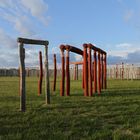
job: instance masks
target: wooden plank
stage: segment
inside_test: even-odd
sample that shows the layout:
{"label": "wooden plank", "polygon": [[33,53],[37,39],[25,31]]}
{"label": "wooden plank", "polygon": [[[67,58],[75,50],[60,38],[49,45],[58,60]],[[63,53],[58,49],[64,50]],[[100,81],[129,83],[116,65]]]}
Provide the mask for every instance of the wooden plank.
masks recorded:
{"label": "wooden plank", "polygon": [[83,61],[78,61],[80,62],[70,62],[70,64],[79,65],[83,65]]}
{"label": "wooden plank", "polygon": [[106,54],[106,52],[99,48],[98,48],[94,45],[90,43],[89,42],[88,47],[90,47],[94,50],[104,54]]}

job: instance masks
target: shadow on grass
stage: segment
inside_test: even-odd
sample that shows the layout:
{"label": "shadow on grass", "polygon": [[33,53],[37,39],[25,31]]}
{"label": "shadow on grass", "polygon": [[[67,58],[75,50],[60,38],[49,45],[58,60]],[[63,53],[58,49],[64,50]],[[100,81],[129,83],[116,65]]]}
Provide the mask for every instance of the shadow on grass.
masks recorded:
{"label": "shadow on grass", "polygon": [[101,93],[101,96],[111,96],[109,97],[114,96],[140,96],[140,89],[135,89],[131,90],[127,89],[121,89],[117,90],[118,89],[111,91],[110,90],[104,91]]}

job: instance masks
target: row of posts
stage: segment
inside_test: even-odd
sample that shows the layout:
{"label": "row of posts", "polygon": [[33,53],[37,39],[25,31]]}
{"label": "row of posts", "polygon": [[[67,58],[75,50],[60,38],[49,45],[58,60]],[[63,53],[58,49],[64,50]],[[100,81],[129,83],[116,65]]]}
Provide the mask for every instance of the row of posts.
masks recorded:
{"label": "row of posts", "polygon": [[[84,96],[92,96],[93,92],[96,93],[97,91],[100,96],[101,90],[102,89],[106,89],[107,87],[107,77],[106,79],[107,70],[106,72],[107,67],[106,56],[106,52],[105,52],[100,49],[98,49],[91,44],[84,44],[83,47],[83,61],[82,84],[84,91]],[[71,47],[68,45],[61,45],[60,48],[61,52],[62,70],[62,76],[60,88],[60,96],[64,96],[65,82],[65,76],[66,78],[66,96],[69,96],[70,94],[70,77],[69,64],[70,66],[69,59],[69,52],[71,51]],[[92,58],[91,51],[94,50],[94,54],[93,57],[94,61],[92,63]],[[93,89],[92,81],[94,81],[94,87]],[[66,49],[66,58],[64,52]],[[66,64],[66,73],[65,70],[65,62]],[[98,68],[98,72],[97,70]],[[97,49],[94,49],[95,48]]]}

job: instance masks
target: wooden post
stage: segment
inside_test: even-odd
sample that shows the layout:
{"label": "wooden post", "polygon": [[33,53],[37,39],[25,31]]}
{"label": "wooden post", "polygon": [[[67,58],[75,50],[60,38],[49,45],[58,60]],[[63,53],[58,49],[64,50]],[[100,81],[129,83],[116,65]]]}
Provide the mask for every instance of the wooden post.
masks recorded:
{"label": "wooden post", "polygon": [[92,81],[94,81],[94,60],[92,63],[91,69],[92,67]]}
{"label": "wooden post", "polygon": [[94,69],[93,67],[94,71],[94,93],[98,92],[97,91],[97,60],[96,51],[94,49]]}
{"label": "wooden post", "polygon": [[62,77],[60,87],[61,85],[60,90],[60,96],[64,96],[65,83],[64,85],[65,81],[65,62],[64,53],[64,49],[61,48],[61,53],[62,67]]}
{"label": "wooden post", "polygon": [[89,88],[89,96],[92,96],[92,80],[91,67],[92,60],[91,57],[91,49],[92,48],[88,47],[88,80],[89,84],[88,82]]}
{"label": "wooden post", "polygon": [[26,99],[25,84],[25,72],[26,74],[25,69],[25,61],[24,63],[25,55],[25,49],[23,47],[23,43],[19,43],[19,50],[20,64],[20,96],[21,94],[20,99],[20,109],[23,113],[26,109]]}
{"label": "wooden post", "polygon": [[107,58],[105,57],[107,57],[105,53],[104,60],[104,81],[105,89],[107,89]]}
{"label": "wooden post", "polygon": [[82,74],[82,86],[84,90],[84,84],[85,86],[84,81],[84,65],[83,63]]}
{"label": "wooden post", "polygon": [[88,71],[87,58],[87,44],[85,44],[83,45],[84,49],[84,54],[83,52],[84,58],[84,63],[83,61],[84,69],[84,85],[85,83],[84,90],[84,96],[88,96]]}
{"label": "wooden post", "polygon": [[39,96],[42,92],[42,82],[43,76],[43,72],[42,59],[42,53],[43,52],[39,51],[39,57],[40,71],[39,76],[38,89],[38,94]]}
{"label": "wooden post", "polygon": [[104,83],[103,79],[104,75],[104,71],[103,58],[103,53],[101,53],[101,89],[103,89],[103,83]]}
{"label": "wooden post", "polygon": [[100,65],[101,67],[100,60],[100,52],[98,50],[98,95],[100,95],[101,91],[101,80],[100,82],[101,78],[101,70]]}
{"label": "wooden post", "polygon": [[66,52],[66,96],[69,96],[70,94],[70,78],[69,65],[69,49],[67,49]]}
{"label": "wooden post", "polygon": [[54,92],[56,89],[56,81],[57,71],[56,58],[56,54],[54,54],[54,77],[53,90]]}
{"label": "wooden post", "polygon": [[48,57],[48,44],[46,44],[45,47],[45,86],[46,100],[46,104],[50,104],[50,89],[49,76],[49,70]]}

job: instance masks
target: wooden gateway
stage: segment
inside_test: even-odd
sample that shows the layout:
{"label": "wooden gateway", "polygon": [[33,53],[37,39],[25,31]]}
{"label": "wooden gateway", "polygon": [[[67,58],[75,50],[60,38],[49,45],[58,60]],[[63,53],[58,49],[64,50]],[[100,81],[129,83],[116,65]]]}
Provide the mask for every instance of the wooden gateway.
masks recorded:
{"label": "wooden gateway", "polygon": [[50,104],[50,90],[49,75],[49,71],[48,56],[48,46],[49,42],[47,41],[42,40],[38,40],[23,38],[18,38],[17,40],[19,48],[19,52],[20,66],[20,110],[24,112],[26,109],[26,91],[25,76],[25,51],[24,44],[40,45],[44,45],[45,47],[45,88],[46,100],[45,98],[46,104]]}

